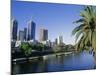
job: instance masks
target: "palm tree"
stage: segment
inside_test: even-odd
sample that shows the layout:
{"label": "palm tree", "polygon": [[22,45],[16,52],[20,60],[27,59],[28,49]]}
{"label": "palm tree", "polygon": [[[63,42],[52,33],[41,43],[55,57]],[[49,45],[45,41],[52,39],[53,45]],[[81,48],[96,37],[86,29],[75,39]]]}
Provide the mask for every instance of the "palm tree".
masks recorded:
{"label": "palm tree", "polygon": [[91,47],[95,53],[96,49],[96,11],[95,7],[91,6],[87,6],[83,8],[85,9],[80,13],[80,17],[82,17],[80,19],[74,22],[74,23],[78,23],[80,25],[78,26],[72,31],[72,35],[75,35],[76,37],[76,41],[75,39],[76,45],[75,44],[76,50],[89,50]]}

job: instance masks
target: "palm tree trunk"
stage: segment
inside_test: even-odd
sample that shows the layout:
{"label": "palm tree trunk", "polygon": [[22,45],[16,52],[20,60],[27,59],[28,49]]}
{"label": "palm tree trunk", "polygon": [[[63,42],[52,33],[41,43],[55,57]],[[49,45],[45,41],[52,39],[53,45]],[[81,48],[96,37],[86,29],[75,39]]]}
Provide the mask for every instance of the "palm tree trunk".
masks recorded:
{"label": "palm tree trunk", "polygon": [[96,66],[96,52],[94,52],[94,60]]}

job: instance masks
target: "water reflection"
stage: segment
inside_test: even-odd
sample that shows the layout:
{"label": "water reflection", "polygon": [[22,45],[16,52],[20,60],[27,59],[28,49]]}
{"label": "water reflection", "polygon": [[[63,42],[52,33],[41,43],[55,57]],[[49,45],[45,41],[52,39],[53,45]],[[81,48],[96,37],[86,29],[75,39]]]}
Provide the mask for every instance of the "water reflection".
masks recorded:
{"label": "water reflection", "polygon": [[14,70],[14,72],[18,73],[16,74],[22,73],[20,74],[27,73],[32,73],[43,72],[47,72],[62,71],[77,70],[83,70],[90,69],[94,69],[95,64],[94,63],[94,59],[92,55],[86,52],[82,52],[82,53],[73,54],[65,56],[65,55],[58,56],[54,55],[51,55],[47,56],[45,60],[42,58],[42,59],[27,61],[29,62],[23,62],[25,63],[21,62],[23,63],[20,62],[16,64],[13,64]]}

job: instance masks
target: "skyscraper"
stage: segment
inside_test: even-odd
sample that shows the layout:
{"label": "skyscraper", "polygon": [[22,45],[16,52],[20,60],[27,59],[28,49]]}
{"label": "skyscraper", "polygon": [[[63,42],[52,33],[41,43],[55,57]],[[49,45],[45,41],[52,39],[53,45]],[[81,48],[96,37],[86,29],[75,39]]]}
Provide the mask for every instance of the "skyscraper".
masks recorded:
{"label": "skyscraper", "polygon": [[20,29],[19,34],[19,39],[20,41],[24,41],[24,33],[25,35],[24,31],[21,31]]}
{"label": "skyscraper", "polygon": [[11,25],[11,39],[16,41],[17,39],[17,34],[18,28],[18,24],[17,20],[13,19]]}
{"label": "skyscraper", "polygon": [[27,41],[27,28],[24,28],[24,40]]}
{"label": "skyscraper", "polygon": [[63,44],[63,37],[61,36],[59,36],[59,44]]}
{"label": "skyscraper", "polygon": [[56,37],[55,41],[55,45],[59,44],[58,43],[58,39]]}
{"label": "skyscraper", "polygon": [[47,41],[48,39],[48,30],[46,29],[41,28],[40,31],[39,36],[39,40],[42,41]]}
{"label": "skyscraper", "polygon": [[28,27],[28,40],[35,40],[35,30],[36,24],[31,20],[30,22],[29,20]]}

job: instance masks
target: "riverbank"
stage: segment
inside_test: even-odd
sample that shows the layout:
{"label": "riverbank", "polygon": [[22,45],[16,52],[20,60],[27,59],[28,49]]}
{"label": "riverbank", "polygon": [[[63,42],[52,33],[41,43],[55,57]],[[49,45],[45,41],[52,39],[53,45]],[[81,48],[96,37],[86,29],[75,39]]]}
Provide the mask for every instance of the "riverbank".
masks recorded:
{"label": "riverbank", "polygon": [[[66,55],[62,55],[64,54],[56,56],[55,53],[53,56],[53,54],[46,56],[46,59],[44,55],[43,57],[42,55],[42,58],[34,60],[34,59],[31,60],[30,58],[29,62],[25,61],[19,62],[15,64],[13,64],[13,72],[17,73],[15,74],[20,74],[35,73],[50,72],[66,71],[79,70],[84,70],[95,69],[96,67],[95,63],[94,62],[94,57],[90,54],[88,53],[90,52],[85,51],[84,52],[76,53],[72,53],[74,54],[69,53]],[[44,57],[45,59],[43,59]]]}
{"label": "riverbank", "polygon": [[59,53],[54,53],[46,55],[33,57],[23,58],[19,58],[11,60],[14,62],[20,61],[24,61],[28,59],[29,60],[34,59],[38,59],[42,57],[43,57],[44,60],[47,56],[53,55],[58,56],[71,54],[74,52],[61,52]]}

